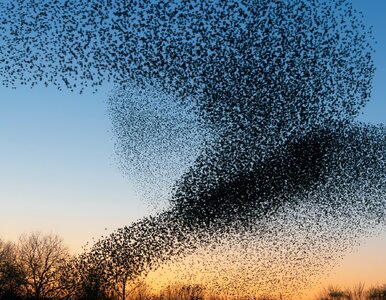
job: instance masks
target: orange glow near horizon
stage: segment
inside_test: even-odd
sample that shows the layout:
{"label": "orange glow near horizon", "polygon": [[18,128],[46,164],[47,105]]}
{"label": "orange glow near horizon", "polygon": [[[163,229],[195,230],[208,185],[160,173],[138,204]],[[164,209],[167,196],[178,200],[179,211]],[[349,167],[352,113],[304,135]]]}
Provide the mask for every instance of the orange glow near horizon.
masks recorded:
{"label": "orange glow near horizon", "polygon": [[[200,284],[213,287],[216,293],[221,292],[221,287],[226,291],[233,290],[242,294],[248,292],[248,289],[255,289],[257,293],[261,291],[278,291],[273,296],[282,294],[284,299],[314,299],[322,290],[330,285],[346,288],[352,287],[360,283],[364,283],[366,288],[376,285],[386,284],[386,258],[385,254],[386,244],[386,233],[384,229],[381,234],[363,240],[360,246],[356,248],[350,253],[343,253],[343,259],[336,262],[336,267],[318,273],[313,279],[315,283],[308,286],[301,285],[301,282],[292,281],[286,277],[284,272],[275,274],[275,270],[281,270],[276,264],[270,271],[270,263],[279,264],[283,262],[288,269],[295,262],[285,261],[285,257],[271,258],[263,253],[256,253],[249,251],[243,251],[243,242],[229,248],[229,246],[205,249],[184,259],[176,260],[165,265],[149,274],[146,280],[154,289],[159,290],[168,285],[179,284]],[[87,226],[79,221],[72,220],[73,227],[63,229],[55,226],[54,217],[44,220],[52,223],[52,227],[47,231],[40,230],[44,233],[56,233],[63,237],[64,243],[69,246],[71,254],[81,253],[85,238],[77,231],[76,227]],[[89,240],[92,245],[92,237],[98,239],[101,233],[108,234],[104,227],[96,223],[86,225],[96,229],[90,235]],[[303,293],[303,298],[296,296],[286,298],[286,285]],[[17,241],[18,233],[8,230],[7,235],[1,234],[0,239],[5,240]],[[256,286],[251,280],[259,277],[253,272],[263,272],[261,276],[271,279],[265,286],[262,281],[256,282]],[[269,243],[263,247],[270,247]],[[300,277],[306,274],[299,274]]]}
{"label": "orange glow near horizon", "polygon": [[[259,262],[253,259],[243,262],[237,251],[221,248],[210,250],[217,253],[208,256],[208,251],[203,251],[164,266],[149,274],[145,281],[158,292],[169,285],[178,284],[199,284],[208,288],[209,294],[225,294],[243,295],[247,294],[254,295],[268,295],[285,299],[300,300],[315,299],[325,289],[330,286],[338,287],[344,290],[353,288],[359,284],[364,284],[365,289],[375,286],[386,284],[386,272],[384,268],[386,264],[386,258],[384,254],[386,243],[386,231],[380,236],[375,236],[364,241],[362,245],[352,252],[346,254],[342,260],[336,262],[336,266],[321,273],[313,275],[309,274],[299,274],[299,276],[311,276],[314,282],[313,284],[303,285],[301,280],[292,282],[286,278],[286,274],[276,274],[272,271],[278,270],[277,265],[272,270],[267,269],[262,275],[269,279],[265,283],[256,276],[250,273],[259,269]],[[255,277],[256,286],[252,281]],[[263,260],[260,266],[264,266]],[[251,264],[255,266],[250,269]]]}

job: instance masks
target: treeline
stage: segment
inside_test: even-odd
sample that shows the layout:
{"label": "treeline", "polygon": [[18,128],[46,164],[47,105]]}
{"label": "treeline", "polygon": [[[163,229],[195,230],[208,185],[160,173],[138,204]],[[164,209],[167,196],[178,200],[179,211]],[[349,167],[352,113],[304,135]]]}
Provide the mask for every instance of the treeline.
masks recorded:
{"label": "treeline", "polygon": [[[136,270],[132,270],[112,261],[111,257],[107,257],[105,253],[101,253],[92,249],[75,256],[71,256],[63,241],[59,236],[51,234],[46,235],[36,232],[28,235],[22,235],[17,243],[7,242],[0,240],[0,300],[28,300],[32,299],[57,300],[131,300],[135,299],[140,300],[151,299],[155,300],[188,299],[195,300],[204,299],[204,289],[198,285],[168,287],[155,295],[138,275]],[[117,253],[116,260],[120,261],[122,258]]]}
{"label": "treeline", "polygon": [[6,242],[0,240],[0,299],[39,299],[65,297],[67,291],[61,281],[70,258],[68,251],[59,237],[55,235],[43,235],[39,233],[33,233],[29,235],[22,235],[19,239],[18,243]]}
{"label": "treeline", "polygon": [[[60,237],[52,234],[46,235],[36,232],[28,235],[22,235],[16,243],[0,241],[0,300],[41,300],[128,300],[201,300],[206,299],[215,300],[236,299],[232,297],[225,297],[206,293],[204,287],[197,285],[180,285],[170,286],[156,294],[142,281],[137,278],[135,270],[119,268],[120,264],[114,264],[102,254],[104,261],[100,260],[101,254],[86,251],[78,256],[71,256]],[[329,287],[318,296],[316,300],[386,300],[386,285],[367,289],[361,284],[352,289],[340,289],[336,287]],[[272,300],[276,298],[264,296],[254,297],[235,297],[240,300]]]}
{"label": "treeline", "polygon": [[46,235],[37,232],[27,235],[22,235],[19,239],[17,243],[5,242],[0,239],[0,300],[48,299],[101,300],[126,299],[112,288],[105,271],[96,264],[91,261],[89,256],[85,253],[77,256],[70,256],[69,252],[63,241],[59,236],[51,234]]}
{"label": "treeline", "polygon": [[351,289],[344,289],[334,286],[330,286],[323,291],[319,297],[317,297],[317,300],[386,300],[386,285],[376,286],[378,287],[371,287],[365,290],[364,284],[359,284]]}
{"label": "treeline", "polygon": [[75,283],[75,279],[76,273],[69,272],[69,268],[73,263],[73,259],[70,255],[61,238],[56,235],[46,235],[36,232],[29,235],[21,235],[17,243],[5,242],[0,239],[0,299],[69,299],[79,292],[74,290],[75,285],[71,286],[71,282]]}

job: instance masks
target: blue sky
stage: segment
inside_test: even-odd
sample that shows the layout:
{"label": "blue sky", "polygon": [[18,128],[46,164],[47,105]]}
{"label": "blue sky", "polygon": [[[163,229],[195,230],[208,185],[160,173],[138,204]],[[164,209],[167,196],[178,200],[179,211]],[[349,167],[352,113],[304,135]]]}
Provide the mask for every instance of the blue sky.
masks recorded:
{"label": "blue sky", "polygon": [[[0,238],[14,240],[22,233],[38,230],[57,233],[62,236],[67,244],[75,251],[92,238],[102,235],[150,213],[146,202],[141,201],[129,179],[123,176],[114,153],[114,141],[106,103],[108,92],[111,87],[105,86],[96,94],[87,91],[81,95],[67,91],[60,92],[54,88],[37,87],[32,89],[21,87],[14,89],[0,88]],[[358,120],[373,123],[386,123],[386,0],[354,0],[353,5],[364,12],[366,24],[374,26],[374,36],[377,41],[375,57],[376,71],[371,99]],[[376,248],[386,249],[386,233],[377,239],[362,246],[357,252],[364,257]],[[381,260],[386,262],[386,256],[378,253]]]}
{"label": "blue sky", "polygon": [[376,68],[375,79],[374,77],[372,96],[371,100],[363,110],[361,115],[358,119],[363,122],[380,123],[386,123],[386,17],[385,19],[386,11],[386,1],[382,0],[352,0],[353,6],[363,12],[366,24],[373,27],[373,32],[376,42],[374,60]]}
{"label": "blue sky", "polygon": [[88,93],[81,95],[68,92],[60,92],[52,88],[18,88],[14,90],[0,88],[0,134],[1,138],[0,157],[0,180],[1,184],[0,193],[0,237],[4,239],[14,239],[21,233],[36,230],[58,233],[76,250],[93,236],[98,237],[103,234],[105,226],[110,230],[126,224],[146,214],[146,203],[140,202],[127,178],[123,177],[114,153],[114,140],[110,128],[110,121],[106,111],[107,89],[96,94]]}

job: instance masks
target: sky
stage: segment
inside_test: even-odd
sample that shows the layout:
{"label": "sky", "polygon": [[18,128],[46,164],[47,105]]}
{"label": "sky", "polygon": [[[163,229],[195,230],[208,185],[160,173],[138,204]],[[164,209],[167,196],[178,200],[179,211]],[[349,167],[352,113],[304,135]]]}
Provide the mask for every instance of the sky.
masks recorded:
{"label": "sky", "polygon": [[[151,213],[147,203],[142,200],[129,178],[124,176],[120,169],[115,152],[113,135],[106,102],[111,86],[105,85],[95,94],[89,91],[81,95],[67,91],[59,91],[54,88],[38,87],[34,88],[18,87],[12,90],[0,86],[0,239],[16,241],[20,234],[35,231],[50,232],[60,235],[73,253],[79,252],[86,243],[98,238]],[[374,58],[376,69],[371,100],[357,120],[368,123],[386,123],[386,27],[386,0],[353,0],[354,7],[364,12],[365,23],[373,26],[374,37],[377,41]],[[386,266],[386,228],[373,237],[363,240],[361,246],[349,253],[337,268],[333,270],[323,283],[340,283],[347,285],[359,282],[364,282],[369,284],[386,283],[386,270],[380,266]]]}
{"label": "sky", "polygon": [[97,238],[105,232],[105,227],[109,231],[128,224],[146,214],[146,203],[142,203],[127,178],[123,176],[115,156],[114,141],[106,105],[107,93],[79,95],[68,92],[59,92],[54,89],[38,88],[34,89],[20,88],[14,90],[1,88],[0,93],[0,134],[1,138],[0,157],[0,180],[1,184],[0,193],[0,238],[13,240],[21,233],[35,231],[58,233],[74,251],[79,251],[81,246],[93,237]]}
{"label": "sky", "polygon": [[[330,274],[325,274],[319,286],[312,288],[317,291],[329,284],[337,284],[348,287],[359,283],[363,283],[367,286],[386,283],[386,228],[384,228],[372,237],[364,238],[359,247],[355,248],[352,252],[347,254],[338,266],[332,270]],[[364,20],[367,25],[373,26],[373,33],[376,41],[374,59],[375,66],[376,68],[371,99],[358,118],[358,121],[375,124],[386,124],[386,17],[386,1],[382,0],[352,0],[353,6],[364,13]]]}

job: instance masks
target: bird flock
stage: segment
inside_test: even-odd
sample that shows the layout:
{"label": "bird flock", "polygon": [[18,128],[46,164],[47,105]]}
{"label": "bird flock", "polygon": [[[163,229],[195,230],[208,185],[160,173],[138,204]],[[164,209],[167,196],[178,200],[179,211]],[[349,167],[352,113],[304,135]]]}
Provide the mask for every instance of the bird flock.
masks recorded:
{"label": "bird flock", "polygon": [[234,295],[264,293],[280,290],[290,296],[316,281],[365,235],[372,234],[376,226],[386,226],[385,126],[359,123],[354,120],[370,98],[374,67],[372,59],[374,41],[360,14],[354,10],[348,0],[228,0],[76,0],[18,0],[0,2],[0,29],[3,38],[0,44],[0,73],[2,85],[7,87],[49,85],[81,92],[88,87],[96,89],[107,81],[115,85],[108,102],[122,168],[143,187],[144,195],[154,203],[162,203],[153,214],[117,230],[96,242],[84,258],[103,269],[105,275],[122,284],[172,266],[177,277],[203,284],[215,292]]}

